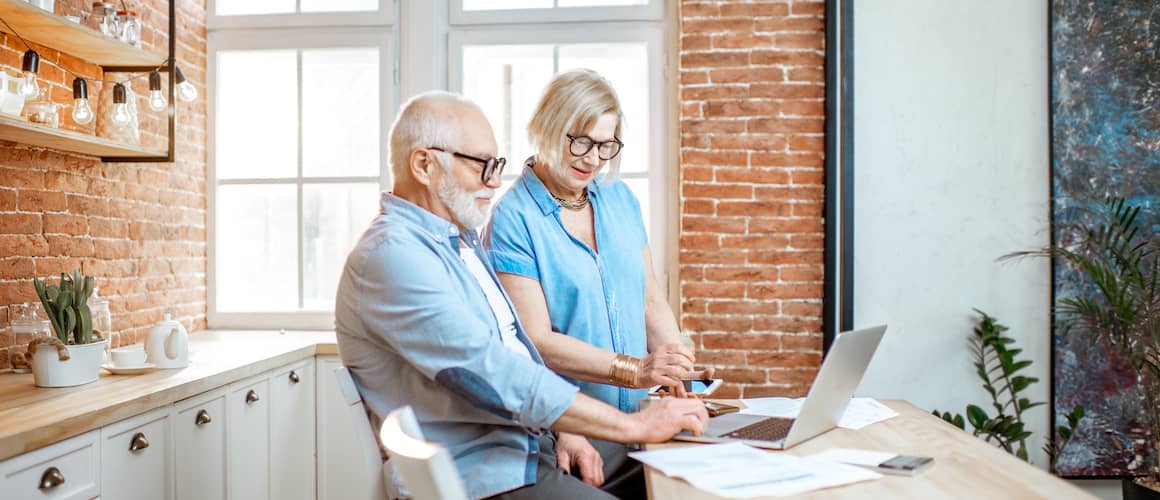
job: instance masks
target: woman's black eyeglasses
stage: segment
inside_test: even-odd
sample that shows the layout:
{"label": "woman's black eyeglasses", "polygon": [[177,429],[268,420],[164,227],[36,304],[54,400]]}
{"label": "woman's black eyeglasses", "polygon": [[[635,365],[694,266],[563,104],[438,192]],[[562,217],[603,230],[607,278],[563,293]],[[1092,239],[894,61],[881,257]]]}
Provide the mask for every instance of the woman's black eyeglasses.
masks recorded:
{"label": "woman's black eyeglasses", "polygon": [[482,167],[481,176],[481,181],[485,184],[489,183],[494,176],[502,174],[506,163],[506,159],[502,157],[495,157],[484,159],[453,151],[449,151],[441,148],[432,146],[427,148],[434,150],[439,151],[479,163]]}
{"label": "woman's black eyeglasses", "polygon": [[578,157],[582,157],[588,154],[594,147],[597,148],[598,156],[601,160],[610,160],[617,156],[625,144],[615,138],[607,141],[598,142],[587,136],[580,136],[566,135],[570,142],[569,150],[572,155]]}

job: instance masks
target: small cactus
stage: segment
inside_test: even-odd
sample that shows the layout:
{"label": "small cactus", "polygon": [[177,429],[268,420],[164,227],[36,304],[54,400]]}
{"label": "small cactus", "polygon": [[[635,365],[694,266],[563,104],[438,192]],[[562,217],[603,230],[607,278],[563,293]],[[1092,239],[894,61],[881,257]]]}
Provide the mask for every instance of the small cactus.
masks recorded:
{"label": "small cactus", "polygon": [[87,344],[93,342],[91,312],[87,303],[94,289],[94,277],[84,276],[78,268],[71,276],[61,272],[59,285],[48,285],[42,280],[34,278],[34,286],[48,316],[58,339],[64,344]]}

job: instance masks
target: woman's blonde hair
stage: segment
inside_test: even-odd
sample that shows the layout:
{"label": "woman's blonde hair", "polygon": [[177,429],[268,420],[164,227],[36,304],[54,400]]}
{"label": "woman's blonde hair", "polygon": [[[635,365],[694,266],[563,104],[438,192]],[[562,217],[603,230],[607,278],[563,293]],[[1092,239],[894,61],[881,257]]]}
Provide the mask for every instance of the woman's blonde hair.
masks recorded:
{"label": "woman's blonde hair", "polygon": [[[609,81],[594,71],[587,69],[577,69],[558,74],[547,85],[528,125],[529,140],[539,160],[554,168],[563,165],[562,155],[568,140],[567,135],[585,135],[604,114],[613,113],[618,117],[614,135],[618,140],[621,136],[624,118],[617,95]],[[618,178],[620,155],[610,160],[606,182]]]}

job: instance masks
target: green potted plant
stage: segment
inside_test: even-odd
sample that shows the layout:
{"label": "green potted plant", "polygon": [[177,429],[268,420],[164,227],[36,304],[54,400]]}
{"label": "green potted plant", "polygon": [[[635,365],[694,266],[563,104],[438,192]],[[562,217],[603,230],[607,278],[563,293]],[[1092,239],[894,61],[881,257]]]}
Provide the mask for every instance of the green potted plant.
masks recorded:
{"label": "green potted plant", "polygon": [[[1124,357],[1134,370],[1150,423],[1151,449],[1155,452],[1160,434],[1160,258],[1160,236],[1138,223],[1140,207],[1127,204],[1124,199],[1112,197],[1105,200],[1104,210],[1097,215],[1095,223],[1074,223],[1065,228],[1068,236],[1055,244],[1038,250],[1018,252],[1007,255],[1003,259],[1029,257],[1052,257],[1081,274],[1088,285],[1075,295],[1061,298],[1056,305],[1065,333],[1083,331],[1104,342]],[[1155,462],[1146,466],[1147,475],[1135,479],[1136,484],[1160,493],[1160,468]]]}
{"label": "green potted plant", "polygon": [[84,384],[97,380],[104,351],[107,341],[99,335],[94,335],[88,301],[94,289],[94,279],[83,275],[79,269],[71,275],[61,273],[59,284],[50,285],[39,279],[34,279],[34,286],[52,326],[54,336],[34,339],[29,345],[35,384],[40,387],[66,387]]}

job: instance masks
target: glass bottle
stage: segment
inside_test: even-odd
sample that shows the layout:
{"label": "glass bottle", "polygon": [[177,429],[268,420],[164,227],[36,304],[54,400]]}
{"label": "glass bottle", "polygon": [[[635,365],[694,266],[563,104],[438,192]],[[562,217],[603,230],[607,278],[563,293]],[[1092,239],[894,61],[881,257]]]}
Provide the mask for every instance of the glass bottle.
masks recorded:
{"label": "glass bottle", "polygon": [[116,10],[113,2],[92,2],[92,14],[89,18],[88,23],[89,26],[107,36],[117,37]]}
{"label": "glass bottle", "polygon": [[137,11],[122,10],[116,12],[117,28],[119,30],[118,37],[122,42],[132,45],[136,47],[141,47],[141,31],[142,27]]}
{"label": "glass bottle", "polygon": [[94,338],[98,336],[102,339],[111,340],[112,328],[111,313],[109,307],[109,300],[99,296],[99,287],[95,287],[87,303],[90,310],[92,321],[92,329],[94,334]]}

